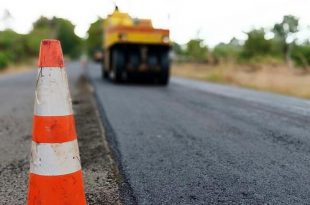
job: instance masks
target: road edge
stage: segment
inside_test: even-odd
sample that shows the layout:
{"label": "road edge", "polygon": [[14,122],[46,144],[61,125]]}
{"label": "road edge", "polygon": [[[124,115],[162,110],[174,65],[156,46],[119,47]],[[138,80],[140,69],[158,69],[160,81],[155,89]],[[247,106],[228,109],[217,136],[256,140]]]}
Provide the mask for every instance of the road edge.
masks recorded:
{"label": "road edge", "polygon": [[135,205],[139,203],[130,184],[128,178],[125,174],[121,161],[122,157],[120,152],[118,148],[118,143],[115,136],[116,136],[114,131],[106,115],[105,109],[100,104],[99,97],[94,86],[93,80],[89,76],[89,74],[86,70],[85,75],[87,80],[87,84],[91,93],[93,97],[92,102],[97,109],[96,112],[97,117],[100,124],[100,129],[104,135],[103,134],[104,141],[104,145],[107,149],[111,151],[111,159],[116,165],[117,170],[113,170],[117,173],[117,175],[121,176],[121,179],[119,183],[119,189],[121,201],[124,204],[130,204]]}

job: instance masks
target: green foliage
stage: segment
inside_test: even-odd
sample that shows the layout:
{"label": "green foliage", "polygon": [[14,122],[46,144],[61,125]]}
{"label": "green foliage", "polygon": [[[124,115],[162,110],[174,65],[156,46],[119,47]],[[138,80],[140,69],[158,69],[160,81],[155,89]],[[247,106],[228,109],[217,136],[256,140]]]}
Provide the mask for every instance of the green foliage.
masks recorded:
{"label": "green foliage", "polygon": [[53,29],[57,32],[56,34],[56,38],[61,41],[63,52],[66,56],[67,55],[72,58],[77,58],[80,56],[82,48],[82,40],[74,33],[74,29],[75,27],[70,21],[60,18],[56,18],[55,16],[52,20],[52,26],[53,24],[55,29]]}
{"label": "green foliage", "polygon": [[183,45],[181,45],[175,42],[172,43],[172,48],[174,53],[176,57],[176,59],[183,61],[185,60],[186,61],[190,60],[191,61],[204,62],[208,61],[208,47],[205,45],[204,44],[202,39],[191,39],[187,44]]}
{"label": "green foliage", "polygon": [[234,38],[227,44],[225,43],[221,43],[215,46],[212,53],[213,53],[213,56],[217,62],[222,61],[226,61],[224,62],[231,61],[235,61],[238,57],[240,54],[242,47],[239,41],[235,38]]}
{"label": "green foliage", "polygon": [[[11,61],[18,62],[22,60],[26,55],[25,50],[25,39],[24,35],[19,34],[11,30],[7,30],[0,32],[0,50],[5,52],[6,54],[5,53],[6,58]],[[2,57],[3,59],[5,58],[3,57]]]}
{"label": "green foliage", "polygon": [[48,28],[52,28],[56,26],[52,24],[55,22],[51,20],[46,17],[42,16],[38,19],[38,20],[33,23],[33,30],[44,29]]}
{"label": "green foliage", "polygon": [[33,57],[37,56],[39,52],[39,48],[41,40],[44,39],[50,38],[50,29],[48,28],[41,28],[39,29],[33,29],[30,33],[26,35],[26,51],[28,52],[29,56],[33,56]]}
{"label": "green foliage", "polygon": [[274,25],[273,31],[277,37],[281,39],[285,42],[286,42],[288,37],[292,34],[298,32],[298,29],[299,21],[296,17],[291,15],[286,15],[288,16],[284,16],[282,22]]}
{"label": "green foliage", "polygon": [[9,63],[9,59],[7,55],[5,53],[1,52],[0,53],[0,70],[4,69]]}
{"label": "green foliage", "polygon": [[285,56],[287,62],[290,58],[290,53],[289,55],[290,49],[290,44],[288,41],[288,37],[291,37],[294,33],[298,32],[299,22],[299,20],[295,17],[291,15],[286,15],[288,16],[284,16],[282,22],[280,23],[275,24],[273,30],[272,30],[275,35],[275,38],[279,40],[283,56]]}
{"label": "green foliage", "polygon": [[308,42],[304,43],[306,44],[300,45],[293,45],[293,47],[291,52],[291,56],[294,61],[297,65],[305,68],[309,66],[310,64],[310,43]]}
{"label": "green foliage", "polygon": [[52,20],[45,17],[41,16],[38,20],[33,23],[33,28],[30,32],[30,33],[26,35],[26,42],[27,50],[30,56],[37,56],[39,52],[40,44],[41,40],[46,39],[52,38],[56,38],[56,35],[55,26],[52,22]]}
{"label": "green foliage", "polygon": [[175,42],[172,43],[172,48],[175,54],[176,55],[181,56],[185,54],[185,50],[183,49],[181,45]]}
{"label": "green foliage", "polygon": [[103,43],[103,34],[104,36],[103,29],[103,24],[104,20],[102,18],[98,18],[96,21],[91,24],[87,32],[88,36],[88,37],[86,40],[86,42],[87,52],[90,57],[93,57],[95,52],[102,49]]}
{"label": "green foliage", "polygon": [[189,58],[190,60],[199,61],[207,61],[208,59],[208,50],[207,46],[205,46],[202,39],[192,39],[186,44],[186,48],[185,53]]}
{"label": "green foliage", "polygon": [[32,31],[28,34],[27,43],[30,52],[34,55],[38,55],[39,44],[42,39],[51,38],[55,38],[61,41],[63,51],[64,55],[67,55],[72,58],[77,58],[81,54],[82,48],[82,41],[74,32],[75,26],[68,20],[61,18],[54,17],[51,19],[44,17],[40,17],[37,21],[33,23],[33,27]]}
{"label": "green foliage", "polygon": [[74,32],[75,26],[69,21],[65,19],[53,17],[53,18],[40,17],[37,21],[33,23],[33,28],[28,34],[24,35],[17,33],[12,30],[8,30],[0,31],[0,69],[6,67],[9,63],[14,62],[14,63],[23,61],[27,58],[32,58],[38,56],[40,43],[42,39],[54,38],[60,40],[62,45],[63,53],[71,58],[75,58],[79,57],[82,51],[83,47],[83,43],[82,39],[77,36]]}
{"label": "green foliage", "polygon": [[[307,67],[310,65],[310,43],[308,42],[299,45],[295,44],[294,34],[298,32],[299,28],[299,21],[296,17],[288,15],[283,17],[283,20],[279,23],[275,24],[271,30],[259,29],[254,29],[248,32],[246,41],[243,43],[234,38],[228,43],[221,43],[214,47],[210,55],[208,48],[204,43],[202,39],[191,39],[186,45],[180,45],[174,42],[172,46],[174,53],[177,57],[176,59],[187,60],[201,62],[208,62],[210,56],[217,62],[230,61],[253,63],[271,63],[282,62],[285,57],[287,61],[290,57],[298,66]],[[69,21],[65,19],[56,17],[50,18],[44,17],[40,17],[37,21],[33,23],[33,29],[26,35],[19,34],[11,30],[0,31],[0,69],[12,62],[18,62],[23,61],[27,58],[37,57],[39,52],[39,47],[41,39],[53,38],[60,39],[62,46],[64,55],[74,58],[79,57],[84,48],[84,41],[74,33],[75,26]],[[96,51],[101,50],[103,43],[103,23],[104,19],[99,18],[91,24],[87,32],[88,36],[85,42],[85,47],[89,56],[93,56]],[[272,31],[275,37],[266,40],[266,33]]]}
{"label": "green foliage", "polygon": [[265,31],[262,29],[255,29],[247,33],[248,37],[244,44],[243,49],[241,56],[244,58],[248,59],[252,58],[256,56],[261,56],[270,55],[271,53],[272,46],[270,41],[265,39]]}
{"label": "green foliage", "polygon": [[[234,62],[255,64],[264,63],[276,64],[283,63],[283,59],[289,60],[291,43],[289,41],[294,41],[294,34],[299,31],[299,21],[296,17],[289,15],[283,17],[283,20],[279,23],[275,24],[271,30],[262,29],[254,29],[248,32],[247,33],[247,38],[243,44],[241,42],[234,38],[228,43],[220,43],[214,47],[210,56],[212,56],[214,60],[213,62]],[[192,39],[185,45],[185,49],[180,45],[176,43],[173,44],[173,49],[175,54],[183,59],[198,61],[206,61],[208,58],[208,48],[203,43],[202,39]],[[291,56],[297,65],[302,66],[308,66],[310,62],[309,57],[310,59],[309,46],[308,44],[296,45],[292,46],[291,52]],[[266,38],[266,32],[272,32],[275,37],[268,39]]]}
{"label": "green foliage", "polygon": [[269,41],[271,46],[269,56],[271,56],[279,59],[283,59],[284,55],[282,51],[281,41],[277,38],[273,38],[269,40],[267,41]]}

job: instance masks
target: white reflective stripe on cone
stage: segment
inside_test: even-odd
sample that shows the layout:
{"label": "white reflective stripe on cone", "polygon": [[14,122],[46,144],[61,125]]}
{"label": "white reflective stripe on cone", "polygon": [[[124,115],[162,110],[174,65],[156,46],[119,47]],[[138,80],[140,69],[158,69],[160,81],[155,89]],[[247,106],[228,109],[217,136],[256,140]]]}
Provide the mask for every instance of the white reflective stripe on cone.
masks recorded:
{"label": "white reflective stripe on cone", "polygon": [[30,167],[30,172],[35,174],[49,176],[63,175],[72,173],[77,171],[81,169],[79,154],[78,145],[77,140],[67,142],[63,143],[40,143],[32,142],[31,154]]}
{"label": "white reflective stripe on cone", "polygon": [[38,73],[36,89],[35,94],[35,99],[34,114],[38,116],[58,116],[69,115],[73,113],[72,109],[71,100],[66,72],[65,68],[39,68]]}

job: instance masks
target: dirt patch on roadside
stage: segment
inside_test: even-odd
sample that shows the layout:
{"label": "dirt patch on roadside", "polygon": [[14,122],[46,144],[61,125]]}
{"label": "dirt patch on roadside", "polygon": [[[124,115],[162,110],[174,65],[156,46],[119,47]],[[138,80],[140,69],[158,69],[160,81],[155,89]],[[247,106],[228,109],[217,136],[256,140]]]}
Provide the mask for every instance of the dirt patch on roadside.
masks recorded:
{"label": "dirt patch on roadside", "polygon": [[95,107],[95,102],[85,77],[81,77],[78,82],[76,91],[72,94],[73,98],[73,108],[75,112],[75,116],[78,135],[78,139],[85,186],[87,201],[89,205],[96,204],[121,204],[120,200],[119,189],[120,178],[118,172],[117,166],[112,159],[112,155],[106,141],[103,127],[98,117],[98,112]]}
{"label": "dirt patch on roadside", "polygon": [[4,75],[11,74],[21,73],[29,71],[35,69],[35,63],[30,63],[32,64],[15,65],[11,65],[6,68],[1,70],[0,68],[0,75]]}

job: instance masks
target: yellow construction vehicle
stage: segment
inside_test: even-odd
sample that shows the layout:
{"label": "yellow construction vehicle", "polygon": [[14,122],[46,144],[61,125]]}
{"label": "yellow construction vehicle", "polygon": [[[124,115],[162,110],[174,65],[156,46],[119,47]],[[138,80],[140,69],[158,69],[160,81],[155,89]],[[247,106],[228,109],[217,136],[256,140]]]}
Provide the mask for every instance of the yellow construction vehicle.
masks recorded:
{"label": "yellow construction vehicle", "polygon": [[153,28],[151,20],[147,19],[136,19],[132,18],[126,13],[120,12],[118,8],[116,7],[114,12],[108,16],[103,25],[104,33],[103,47],[102,78],[110,78],[116,82],[119,82],[130,78],[143,77],[154,80],[161,84],[166,85],[169,81],[170,67],[169,50],[170,52],[171,43],[169,37],[169,30],[163,29],[157,29]]}

